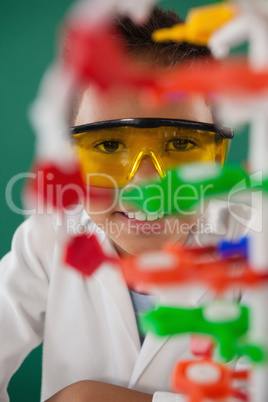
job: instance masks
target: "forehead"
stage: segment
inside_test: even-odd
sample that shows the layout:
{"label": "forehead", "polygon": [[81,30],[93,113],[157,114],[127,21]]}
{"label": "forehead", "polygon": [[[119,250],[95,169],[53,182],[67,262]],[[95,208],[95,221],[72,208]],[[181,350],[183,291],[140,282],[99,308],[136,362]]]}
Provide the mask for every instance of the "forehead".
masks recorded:
{"label": "forehead", "polygon": [[210,108],[203,97],[198,96],[184,97],[178,101],[155,107],[149,100],[140,99],[140,94],[137,90],[119,91],[108,95],[91,86],[85,90],[83,94],[77,116],[75,121],[75,125],[79,125],[89,123],[100,121],[127,118],[150,117],[182,119],[211,123],[213,122]]}

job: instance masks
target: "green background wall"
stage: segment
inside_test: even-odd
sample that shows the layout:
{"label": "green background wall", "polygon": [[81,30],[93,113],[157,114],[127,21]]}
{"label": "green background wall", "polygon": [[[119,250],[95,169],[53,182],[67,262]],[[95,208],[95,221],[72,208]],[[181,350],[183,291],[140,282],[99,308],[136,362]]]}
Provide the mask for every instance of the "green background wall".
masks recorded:
{"label": "green background wall", "polygon": [[[0,156],[0,167],[1,171],[0,184],[1,191],[0,208],[0,258],[10,249],[12,236],[15,230],[24,219],[22,215],[13,212],[6,203],[5,196],[6,185],[13,176],[29,170],[34,153],[34,135],[27,118],[28,108],[36,94],[39,82],[46,67],[53,59],[58,24],[68,7],[73,2],[70,0],[0,0],[0,100],[0,133],[1,137]],[[40,367],[41,346],[28,357],[19,371],[12,379],[9,389],[11,402],[39,401],[41,365]],[[175,8],[185,18],[187,9],[193,6],[206,4],[206,1],[190,0],[167,0],[158,3],[165,8]],[[237,136],[232,145],[230,159],[234,161],[244,159],[246,155],[246,136]],[[13,195],[13,200],[16,206],[21,207],[21,193],[23,181],[21,180],[14,186]]]}

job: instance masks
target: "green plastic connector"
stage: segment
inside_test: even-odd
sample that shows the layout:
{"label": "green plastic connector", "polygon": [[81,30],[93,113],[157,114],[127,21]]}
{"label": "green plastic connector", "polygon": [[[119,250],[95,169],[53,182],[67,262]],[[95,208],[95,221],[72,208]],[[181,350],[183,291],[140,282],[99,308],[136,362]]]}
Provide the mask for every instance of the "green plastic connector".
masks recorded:
{"label": "green plastic connector", "polygon": [[145,183],[141,186],[135,186],[122,191],[121,196],[121,201],[137,206],[146,212],[164,212],[165,215],[172,214],[183,214],[195,207],[195,205],[203,199],[207,199],[219,194],[223,194],[228,192],[236,186],[236,191],[244,190],[250,188],[250,179],[248,175],[240,166],[230,165],[221,166],[209,163],[187,164],[173,170],[168,171],[167,175],[162,181],[152,181]]}
{"label": "green plastic connector", "polygon": [[263,362],[267,355],[263,349],[255,345],[250,345],[246,343],[246,338],[244,337],[247,333],[249,328],[249,309],[234,302],[222,301],[217,301],[198,308],[188,308],[160,307],[156,310],[153,310],[140,316],[139,322],[141,331],[145,333],[149,331],[161,336],[176,335],[187,333],[192,333],[205,334],[211,336],[218,342],[220,354],[224,360],[228,361],[232,359],[236,356],[247,355],[253,362]]}

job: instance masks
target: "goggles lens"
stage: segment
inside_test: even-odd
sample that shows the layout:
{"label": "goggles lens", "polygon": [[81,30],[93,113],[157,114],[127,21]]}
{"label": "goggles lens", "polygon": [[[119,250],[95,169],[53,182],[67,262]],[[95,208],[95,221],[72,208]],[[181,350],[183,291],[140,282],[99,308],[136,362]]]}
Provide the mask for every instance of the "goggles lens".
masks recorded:
{"label": "goggles lens", "polygon": [[229,140],[217,132],[213,132],[194,128],[188,128],[176,126],[161,126],[157,127],[141,128],[126,125],[117,127],[106,127],[73,134],[74,144],[77,151],[85,184],[101,187],[124,187],[132,179],[139,167],[142,161],[145,157],[150,158],[152,164],[161,177],[165,177],[167,170],[174,168],[181,164],[206,161],[217,162],[223,164],[226,158]]}

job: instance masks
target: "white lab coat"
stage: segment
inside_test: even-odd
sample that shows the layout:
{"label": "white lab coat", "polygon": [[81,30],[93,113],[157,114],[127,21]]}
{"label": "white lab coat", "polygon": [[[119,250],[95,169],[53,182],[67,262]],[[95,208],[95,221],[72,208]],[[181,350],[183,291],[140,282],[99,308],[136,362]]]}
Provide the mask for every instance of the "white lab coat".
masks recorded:
{"label": "white lab coat", "polygon": [[[170,391],[170,374],[176,360],[192,357],[189,346],[189,336],[166,338],[156,338],[148,333],[141,349],[135,317],[128,289],[118,268],[105,262],[91,277],[84,277],[62,262],[66,226],[57,227],[54,218],[45,215],[31,217],[22,224],[14,235],[11,252],[2,259],[0,269],[0,402],[9,401],[6,390],[9,380],[30,351],[43,341],[42,402],[63,388],[77,381],[89,379],[107,382],[151,393],[158,391]],[[229,215],[221,203],[217,213],[214,205],[209,216],[221,218],[221,223],[217,219],[213,235],[202,236],[205,243],[215,241],[226,234],[230,239],[248,231]],[[193,304],[207,296],[203,292],[188,293],[187,300],[183,294],[183,304]],[[114,254],[115,250],[104,233],[98,233],[99,239],[107,253]],[[198,233],[189,237],[189,243],[200,243],[201,236]],[[94,229],[93,222],[90,227]]]}

